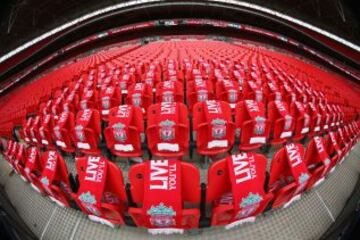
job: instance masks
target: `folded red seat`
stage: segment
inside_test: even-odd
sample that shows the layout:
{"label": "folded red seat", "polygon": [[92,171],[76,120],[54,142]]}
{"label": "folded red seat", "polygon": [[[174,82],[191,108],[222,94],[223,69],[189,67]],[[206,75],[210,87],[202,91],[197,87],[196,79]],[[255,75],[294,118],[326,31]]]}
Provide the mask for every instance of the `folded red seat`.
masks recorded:
{"label": "folded red seat", "polygon": [[98,145],[100,141],[101,129],[101,123],[99,111],[95,109],[86,109],[78,112],[76,117],[74,131],[74,143],[79,150],[84,153],[89,154],[99,154],[100,152]]}
{"label": "folded red seat", "polygon": [[329,156],[326,149],[325,142],[322,137],[316,136],[312,138],[312,139],[307,146],[305,157],[305,162],[311,175],[307,188],[309,189],[314,186],[315,187],[319,185],[324,180],[326,175],[331,169],[334,164]]}
{"label": "folded red seat", "polygon": [[127,94],[128,92],[129,87],[135,84],[135,76],[132,74],[126,73],[124,74],[123,74],[119,81],[119,86],[122,94]]}
{"label": "folded red seat", "polygon": [[229,151],[232,147],[234,143],[235,133],[235,125],[232,120],[231,111],[230,105],[226,102],[214,100],[208,100],[208,101],[196,103],[193,109],[193,130],[194,128],[193,136],[197,146],[197,150],[200,154],[207,155],[217,155],[217,154]]}
{"label": "folded red seat", "polygon": [[25,121],[27,122],[23,125],[23,129],[22,132],[24,137],[24,141],[28,143],[31,143],[31,138],[30,129],[33,123],[34,118],[30,117]]}
{"label": "folded red seat", "polygon": [[107,145],[111,152],[117,156],[126,157],[137,157],[142,156],[143,152],[142,153],[141,145],[144,139],[144,122],[142,113],[141,108],[130,105],[121,105],[121,106],[111,109],[109,115],[109,124],[107,128],[105,128],[104,133]]}
{"label": "folded red seat", "polygon": [[53,149],[55,148],[52,137],[53,134],[54,120],[52,116],[53,115],[47,114],[45,115],[43,115],[42,120],[40,124],[39,131],[40,141],[41,145],[45,146],[49,149]]}
{"label": "folded red seat", "polygon": [[194,105],[198,102],[203,102],[207,100],[213,100],[214,98],[214,91],[213,87],[212,82],[207,80],[203,80],[202,78],[197,78],[193,81],[187,82],[187,101],[189,108],[190,112],[192,112],[193,108]]}
{"label": "folded red seat", "polygon": [[27,159],[27,155],[26,148],[25,144],[19,142],[17,150],[15,153],[15,156],[13,162],[13,164],[14,168],[21,178],[25,181],[27,181],[27,179],[25,177],[25,167]]}
{"label": "folded red seat", "polygon": [[243,70],[235,70],[233,71],[232,72],[232,79],[238,82],[239,86],[243,86],[243,85],[247,78],[246,77],[245,71]]}
{"label": "folded red seat", "polygon": [[19,143],[17,141],[13,141],[13,142],[10,147],[7,154],[7,158],[6,158],[9,163],[10,164],[12,168],[16,170],[14,164],[15,158],[16,160],[16,155],[18,151],[19,147]]}
{"label": "folded red seat", "polygon": [[66,152],[74,152],[74,148],[72,138],[73,134],[72,133],[74,129],[74,114],[70,112],[63,112],[60,116],[60,117],[53,129],[53,138],[57,146]]}
{"label": "folded red seat", "polygon": [[127,96],[125,102],[127,104],[134,105],[134,106],[142,108],[143,113],[146,113],[148,107],[152,104],[153,100],[153,95],[151,86],[147,84],[143,83],[136,83],[129,87],[129,88]]}
{"label": "folded red seat", "polygon": [[314,103],[310,102],[306,104],[305,110],[306,108],[306,113],[310,116],[310,120],[309,129],[310,130],[308,134],[309,136],[313,136],[319,133],[321,129],[320,123],[321,125],[322,116],[319,112],[318,109]]}
{"label": "folded red seat", "polygon": [[62,96],[60,96],[56,98],[53,102],[51,108],[51,113],[53,116],[57,116],[61,114],[63,112],[64,100]]}
{"label": "folded red seat", "polygon": [[[131,186],[131,193],[132,199],[136,207],[129,207],[129,213],[134,220],[137,226],[148,228],[150,233],[156,234],[159,233],[182,233],[184,229],[194,228],[198,227],[200,215],[199,209],[193,206],[200,204],[200,174],[198,169],[194,166],[188,163],[182,162],[178,160],[170,160],[165,159],[161,160],[152,160],[132,166],[129,171],[129,179]],[[191,205],[190,209],[187,205]]]}
{"label": "folded red seat", "polygon": [[98,108],[98,94],[97,90],[91,88],[87,90],[84,90],[84,92],[81,98],[80,105],[79,109],[83,110],[86,109],[91,109]]}
{"label": "folded red seat", "polygon": [[319,108],[319,112],[321,115],[322,116],[320,125],[321,127],[321,128],[320,132],[323,133],[326,131],[326,133],[329,129],[330,125],[331,116],[327,110],[326,105],[321,103],[318,103]]}
{"label": "folded red seat", "polygon": [[41,137],[39,133],[39,128],[41,123],[41,119],[39,115],[35,116],[31,126],[30,127],[29,131],[31,136],[31,141],[32,143],[37,145],[41,145]]}
{"label": "folded red seat", "polygon": [[272,81],[269,81],[264,84],[264,91],[265,99],[268,101],[266,102],[276,101],[274,100],[280,101],[282,100],[282,96],[281,92],[276,83]]}
{"label": "folded red seat", "polygon": [[120,169],[113,163],[103,157],[97,156],[89,156],[76,159],[76,166],[80,185],[77,193],[72,194],[73,198],[82,211],[87,214],[90,220],[114,227],[114,225],[120,224],[124,224],[124,213],[127,201],[123,177]]}
{"label": "folded red seat", "polygon": [[184,101],[184,92],[183,85],[181,82],[177,81],[165,81],[157,84],[155,94],[156,102],[178,102],[183,103]]}
{"label": "folded red seat", "polygon": [[14,141],[10,139],[8,140],[7,141],[6,145],[6,149],[3,153],[4,156],[7,161],[9,161],[11,151],[12,151],[13,146],[15,142],[16,141]]}
{"label": "folded red seat", "polygon": [[332,106],[333,105],[327,104],[325,106],[327,111],[330,116],[329,123],[329,128],[333,129],[337,129],[336,128],[337,115]]}
{"label": "folded red seat", "polygon": [[261,102],[257,102],[253,100],[245,100],[238,103],[236,107],[235,114],[235,120],[236,130],[239,135],[240,142],[239,149],[244,151],[258,148],[264,145],[267,141],[269,137],[270,131],[270,122],[266,119],[265,110],[265,105]]}
{"label": "folded red seat", "polygon": [[262,213],[273,198],[273,194],[266,192],[265,188],[266,170],[267,161],[264,155],[244,152],[239,154],[230,156],[219,161],[213,163],[208,170],[207,196],[206,201],[212,205],[212,215],[211,226],[228,224],[225,226],[228,229],[246,222],[253,222],[258,214]]}
{"label": "folded red seat", "polygon": [[[337,131],[337,142],[339,145],[339,146],[343,153],[343,157],[347,155],[349,152],[350,146],[348,142],[348,140],[345,136],[344,129],[344,127],[339,127]],[[342,162],[343,159],[339,160]]]}
{"label": "folded red seat", "polygon": [[51,150],[44,153],[42,157],[43,167],[41,174],[40,180],[45,193],[49,196],[49,198],[60,206],[65,207],[70,206],[71,194],[70,182],[69,181],[69,176],[65,162],[61,155],[55,151]]}
{"label": "folded red seat", "polygon": [[180,157],[187,153],[189,145],[189,124],[187,106],[182,103],[161,102],[161,103],[151,105],[148,109],[147,118],[148,119],[146,132],[148,143],[148,147],[152,154],[165,157]]}
{"label": "folded red seat", "polygon": [[235,110],[236,103],[241,100],[239,85],[237,82],[225,79],[224,80],[218,81],[216,84],[216,96],[217,100],[223,101],[229,103],[231,108]]}
{"label": "folded red seat", "polygon": [[258,84],[253,81],[246,81],[243,88],[243,99],[248,100],[254,100],[258,102],[262,102],[265,100],[263,94],[263,92]]}
{"label": "folded red seat", "polygon": [[284,82],[281,88],[281,93],[282,91],[283,100],[281,100],[285,102],[289,105],[293,102],[297,101],[296,100],[296,94],[289,84],[285,83]]}
{"label": "folded red seat", "polygon": [[296,200],[300,199],[301,193],[306,189],[308,184],[311,177],[304,160],[304,148],[301,144],[289,143],[276,152],[272,160],[271,164],[269,184],[269,191],[275,195],[275,199],[272,206],[274,208],[278,208],[283,205],[286,207]]}
{"label": "folded red seat", "polygon": [[293,102],[290,106],[290,112],[295,122],[294,130],[292,138],[293,140],[298,141],[302,139],[309,133],[310,129],[311,118],[309,114],[305,111],[304,105],[300,102],[296,101],[297,102]]}
{"label": "folded red seat", "polygon": [[40,180],[44,164],[41,158],[40,152],[38,148],[33,146],[27,149],[27,158],[24,171],[26,179],[29,181],[33,189],[34,189],[40,193],[44,193],[44,190],[42,184]]}
{"label": "folded red seat", "polygon": [[305,91],[306,88],[305,85],[301,84],[302,85],[298,85],[294,87],[295,89],[296,97],[296,101],[303,103],[307,103],[308,101],[309,100]]}
{"label": "folded red seat", "polygon": [[272,137],[271,144],[280,144],[284,143],[289,139],[292,137],[293,131],[295,126],[295,122],[289,111],[288,107],[286,103],[281,101],[273,101],[269,103],[268,104],[268,120],[270,121],[271,125],[271,131]]}
{"label": "folded red seat", "polygon": [[80,102],[79,95],[75,90],[74,90],[70,92],[70,93],[67,97],[63,106],[64,111],[70,111],[74,113],[74,112],[78,110],[79,102]]}
{"label": "folded red seat", "polygon": [[103,88],[100,93],[100,97],[99,108],[101,112],[101,118],[106,121],[108,120],[109,113],[110,109],[111,109],[120,105],[122,100],[122,96],[119,88],[114,86],[108,86],[104,88]]}
{"label": "folded red seat", "polygon": [[332,168],[331,171],[333,171],[336,164],[343,159],[344,153],[341,149],[339,143],[338,144],[338,139],[337,132],[331,131],[326,135],[325,139],[325,143],[326,151],[331,159],[332,166],[330,167]]}

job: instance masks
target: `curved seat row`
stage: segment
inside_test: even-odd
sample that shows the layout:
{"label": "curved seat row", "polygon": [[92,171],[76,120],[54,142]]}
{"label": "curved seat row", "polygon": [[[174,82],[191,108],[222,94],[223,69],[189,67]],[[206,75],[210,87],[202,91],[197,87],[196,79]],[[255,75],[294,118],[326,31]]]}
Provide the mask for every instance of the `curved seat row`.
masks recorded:
{"label": "curved seat row", "polygon": [[[207,183],[200,183],[200,172],[195,165],[172,158],[150,160],[131,166],[128,175],[129,183],[125,184],[121,169],[114,163],[99,155],[93,155],[76,158],[77,180],[68,171],[64,159],[57,151],[51,150],[42,153],[37,146],[30,146],[10,140],[3,154],[16,172],[35,189],[61,206],[77,208],[87,214],[91,220],[112,226],[131,222],[139,227],[147,227],[151,233],[183,232],[184,229],[197,228],[202,221],[210,216],[211,226],[225,225],[227,229],[246,222],[252,222],[260,214],[266,210],[286,207],[299,198],[303,192],[320,184],[324,179],[345,158],[360,136],[360,130],[358,126],[350,135],[344,135],[341,128],[335,132],[331,131],[325,137],[315,136],[311,139],[306,149],[299,143],[288,143],[276,152],[271,161],[270,171],[266,170],[267,160],[264,155],[252,152],[242,152],[234,154],[212,163],[207,172]],[[203,207],[207,205],[211,209],[207,212]]]}

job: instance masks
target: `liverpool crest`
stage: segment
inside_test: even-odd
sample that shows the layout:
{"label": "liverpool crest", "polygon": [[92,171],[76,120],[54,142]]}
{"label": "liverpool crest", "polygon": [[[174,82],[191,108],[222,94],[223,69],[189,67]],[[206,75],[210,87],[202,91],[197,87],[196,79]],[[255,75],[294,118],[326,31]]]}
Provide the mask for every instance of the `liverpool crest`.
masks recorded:
{"label": "liverpool crest", "polygon": [[127,135],[125,127],[125,125],[121,123],[117,123],[112,126],[113,130],[114,137],[116,141],[123,142],[127,140]]}
{"label": "liverpool crest", "polygon": [[159,205],[155,206],[151,206],[151,207],[147,212],[147,213],[150,217],[150,221],[153,226],[160,227],[168,227],[176,225],[176,222],[174,218],[176,215],[176,213],[171,206],[169,207],[168,207],[161,202]]}
{"label": "liverpool crest", "polygon": [[160,138],[165,141],[170,141],[174,139],[175,139],[175,130],[174,125],[175,127],[175,122],[169,120],[165,120],[165,121],[160,122]]}
{"label": "liverpool crest", "polygon": [[222,119],[217,118],[213,120],[212,119],[211,125],[212,123],[212,137],[216,139],[221,139],[225,137],[226,133],[226,121]]}

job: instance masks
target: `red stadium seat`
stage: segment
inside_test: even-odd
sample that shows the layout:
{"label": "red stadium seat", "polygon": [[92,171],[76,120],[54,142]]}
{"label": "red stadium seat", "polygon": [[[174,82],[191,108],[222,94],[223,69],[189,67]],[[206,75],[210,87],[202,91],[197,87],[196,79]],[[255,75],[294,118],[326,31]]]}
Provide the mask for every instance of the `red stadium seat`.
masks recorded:
{"label": "red stadium seat", "polygon": [[100,115],[98,111],[94,109],[85,109],[77,113],[75,125],[74,130],[74,143],[79,150],[84,153],[91,154],[99,154],[100,152],[98,145],[100,141],[101,128]]}
{"label": "red stadium seat", "polygon": [[311,175],[311,179],[309,181],[307,188],[309,189],[314,186],[315,187],[321,183],[333,165],[325,147],[325,143],[323,139],[319,136],[315,136],[309,143],[306,150],[305,157],[305,162]]}
{"label": "red stadium seat", "polygon": [[322,117],[321,118],[321,124],[320,122],[321,129],[321,133],[325,133],[324,132],[329,130],[330,126],[330,123],[331,117],[327,110],[326,105],[325,105],[321,103],[318,104],[319,108],[319,113],[320,113]]}
{"label": "red stadium seat", "polygon": [[65,207],[70,206],[71,192],[70,186],[69,177],[65,161],[60,154],[55,151],[51,150],[44,153],[42,157],[43,164],[43,168],[40,180],[45,193],[49,196],[49,198],[60,206]]}
{"label": "red stadium seat", "polygon": [[207,155],[215,155],[220,153],[229,151],[232,147],[234,143],[235,133],[235,125],[232,120],[231,109],[228,103],[220,101],[211,100],[195,104],[193,111],[193,125],[194,131],[193,135],[197,145],[197,150],[200,154]]}
{"label": "red stadium seat", "polygon": [[189,108],[189,110],[192,114],[193,106],[198,102],[203,102],[207,100],[213,100],[214,98],[214,92],[212,82],[210,81],[205,80],[201,79],[196,79],[193,81],[187,82],[187,101]]}
{"label": "red stadium seat", "polygon": [[267,102],[276,101],[274,100],[280,101],[282,100],[282,96],[281,92],[276,83],[272,81],[268,81],[265,85],[264,83],[264,94],[267,101]]}
{"label": "red stadium seat", "polygon": [[310,123],[311,121],[310,116],[306,112],[303,104],[297,101],[291,104],[290,108],[290,112],[295,122],[294,131],[292,138],[293,140],[297,141],[302,139],[309,133],[310,129]]}
{"label": "red stadium seat", "polygon": [[292,137],[293,132],[295,125],[293,117],[290,114],[288,107],[286,103],[281,101],[273,101],[268,104],[268,120],[270,121],[271,125],[272,140],[271,141],[272,144],[278,144],[285,143],[288,139]]}
{"label": "red stadium seat", "polygon": [[269,192],[273,193],[275,197],[272,207],[274,208],[278,208],[283,205],[286,207],[290,205],[294,201],[299,199],[302,192],[306,189],[311,176],[307,169],[306,163],[303,158],[304,156],[304,147],[300,144],[289,143],[275,153],[271,163],[270,175],[269,184]]}
{"label": "red stadium seat", "polygon": [[183,103],[184,101],[184,92],[183,85],[181,82],[177,81],[165,81],[157,84],[155,93],[156,95],[156,101],[157,103],[164,102],[179,102]]}
{"label": "red stadium seat", "polygon": [[123,94],[127,94],[128,92],[129,87],[133,85],[134,83],[135,85],[135,79],[134,75],[126,73],[126,74],[123,75],[120,79],[119,84],[121,91]]}
{"label": "red stadium seat", "polygon": [[243,90],[243,99],[248,100],[254,100],[258,102],[262,102],[265,100],[264,97],[263,91],[262,91],[260,86],[256,83],[253,81],[248,81],[246,82],[245,82]]}
{"label": "red stadium seat", "polygon": [[150,85],[143,83],[136,83],[129,87],[129,88],[126,100],[126,104],[137,106],[142,108],[143,113],[146,113],[148,107],[152,104],[153,100],[153,98],[152,89]]}
{"label": "red stadium seat", "polygon": [[104,133],[105,138],[107,146],[113,154],[123,157],[137,157],[142,156],[141,144],[144,138],[144,122],[142,113],[141,108],[130,105],[121,105],[121,106],[114,108],[110,110],[109,119],[109,125],[105,128]]}
{"label": "red stadium seat", "polygon": [[270,131],[270,122],[266,119],[265,110],[264,104],[261,102],[257,102],[253,100],[245,100],[238,103],[236,107],[235,116],[235,124],[240,137],[240,141],[239,150],[248,150],[255,149],[260,147],[266,143],[269,137]]}
{"label": "red stadium seat", "polygon": [[83,110],[87,109],[91,109],[98,108],[98,94],[97,90],[93,89],[87,89],[89,90],[84,91],[84,92],[81,98],[80,105],[79,109]]}
{"label": "red stadium seat", "polygon": [[40,141],[42,145],[46,146],[49,149],[55,149],[55,147],[52,138],[53,133],[54,121],[53,117],[49,114],[47,114],[43,116],[41,124],[39,128]]}
{"label": "red stadium seat", "polygon": [[123,178],[121,170],[113,163],[102,157],[88,156],[90,157],[76,158],[76,166],[80,185],[77,193],[73,193],[73,198],[82,211],[88,215],[91,220],[113,227],[118,224],[124,224],[124,217],[125,203],[127,202]]}
{"label": "red stadium seat", "polygon": [[310,102],[306,105],[306,113],[310,116],[310,120],[309,129],[310,130],[308,134],[309,136],[313,136],[319,133],[321,129],[321,125],[320,127],[321,121],[321,117],[322,117],[314,103]]}
{"label": "red stadium seat", "polygon": [[101,112],[101,116],[103,120],[107,121],[110,109],[111,109],[120,105],[121,104],[122,96],[119,87],[109,86],[103,89],[102,89],[100,93],[100,97],[99,108]]}
{"label": "red stadium seat", "polygon": [[19,143],[17,150],[17,152],[15,152],[15,157],[13,163],[14,168],[21,178],[25,181],[27,180],[25,177],[25,167],[27,159],[27,155],[26,148],[25,144],[21,143]]}
{"label": "red stadium seat", "polygon": [[40,193],[44,193],[44,189],[40,180],[42,171],[43,171],[43,162],[40,153],[39,149],[36,147],[31,147],[27,149],[27,158],[24,173],[25,171],[25,176],[26,178],[30,183],[33,189]]}
{"label": "red stadium seat", "polygon": [[164,157],[180,157],[187,153],[189,145],[189,125],[187,107],[182,103],[161,102],[150,106],[147,114],[148,124],[146,132],[148,143],[148,147],[152,154]]}
{"label": "red stadium seat", "polygon": [[236,105],[237,102],[241,100],[239,84],[236,81],[226,80],[227,79],[219,81],[216,84],[216,95],[217,99],[229,103],[231,108],[234,109]]}
{"label": "red stadium seat", "polygon": [[40,116],[36,116],[33,121],[29,131],[31,136],[31,142],[37,145],[41,145],[41,138],[39,132],[39,128],[41,123],[41,119]]}
{"label": "red stadium seat", "polygon": [[185,229],[198,227],[200,215],[199,208],[185,208],[185,202],[193,206],[200,203],[200,174],[198,169],[191,164],[175,160],[152,160],[132,166],[129,171],[129,179],[131,186],[131,195],[133,200],[137,206],[129,208],[129,213],[134,220],[137,226],[141,226],[149,228],[151,233],[167,233],[178,232],[182,233],[184,228]]}
{"label": "red stadium seat", "polygon": [[212,204],[212,217],[211,226],[228,224],[225,228],[230,228],[245,222],[252,222],[258,214],[262,213],[273,198],[273,194],[265,192],[266,167],[267,161],[265,157],[259,154],[251,153],[241,153],[236,155],[232,155],[226,158],[216,162],[211,165],[208,171],[208,175],[207,196],[206,201]]}
{"label": "red stadium seat", "polygon": [[53,137],[57,146],[61,149],[66,152],[74,152],[74,147],[72,143],[72,134],[74,127],[74,114],[70,112],[63,112],[60,116],[60,117],[53,129]]}
{"label": "red stadium seat", "polygon": [[28,118],[24,126],[23,125],[23,129],[24,141],[28,143],[32,142],[31,141],[31,138],[30,129],[32,125],[34,119],[30,117],[31,118]]}

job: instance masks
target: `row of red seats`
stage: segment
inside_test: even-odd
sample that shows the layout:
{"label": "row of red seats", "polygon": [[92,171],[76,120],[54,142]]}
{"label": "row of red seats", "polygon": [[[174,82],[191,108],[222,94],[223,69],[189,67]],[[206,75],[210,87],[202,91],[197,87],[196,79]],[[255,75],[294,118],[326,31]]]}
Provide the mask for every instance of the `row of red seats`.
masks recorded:
{"label": "row of red seats", "polygon": [[65,82],[68,82],[78,78],[83,72],[88,71],[89,66],[95,66],[103,64],[137,47],[137,45],[133,46],[128,46],[117,49],[113,49],[104,53],[105,52],[99,52],[66,65],[62,65],[56,68],[50,73],[44,75],[34,81],[24,84],[11,92],[12,93],[1,97],[0,102],[1,102],[0,111],[2,118],[0,121],[0,127],[10,122],[17,124],[21,124],[24,118],[28,112],[34,112],[37,110],[39,103],[43,99],[47,99],[51,96],[51,92],[62,87]]}
{"label": "row of red seats", "polygon": [[[107,127],[102,130],[100,112],[95,109],[87,109],[79,111],[75,116],[73,112],[67,111],[62,112],[57,121],[56,115],[48,114],[28,119],[23,130],[24,139],[27,143],[54,150],[55,145],[66,152],[74,152],[76,148],[85,154],[98,154],[100,150],[99,146],[103,132],[108,149],[117,156],[126,157],[143,156],[142,143],[147,139],[147,147],[153,155],[165,157],[179,157],[187,154],[189,148],[190,134],[195,142],[199,154],[210,156],[229,151],[235,143],[235,139],[239,139],[239,150],[251,150],[256,149],[268,143],[275,145],[284,143],[290,139],[297,141],[302,139],[306,136],[318,135],[338,128],[343,125],[343,114],[336,105],[325,105],[319,104],[319,108],[311,103],[305,105],[299,102],[294,102],[289,106],[284,102],[275,100],[269,103],[266,109],[263,103],[252,100],[239,101],[235,108],[235,121],[233,121],[231,105],[226,102],[213,100],[195,103],[192,114],[192,128],[188,116],[188,111],[184,103],[164,102],[150,105],[148,109],[145,122],[141,108],[131,105],[121,105],[109,110]],[[353,132],[355,127],[351,124],[345,126],[345,132]],[[189,130],[193,129],[191,135]]]}
{"label": "row of red seats", "polygon": [[[103,65],[91,64],[99,67],[88,70],[87,64],[83,64],[82,72],[87,72],[80,75],[80,80],[67,82],[64,88],[60,88],[52,94],[53,102],[50,107],[53,113],[58,114],[64,109],[77,110],[91,106],[100,108],[104,119],[109,109],[121,101],[121,95],[117,89],[117,85],[127,92],[132,83],[130,98],[126,101],[139,105],[149,106],[152,98],[151,89],[133,82],[142,74],[142,81],[149,83],[157,82],[164,78],[172,79],[174,72],[176,80],[188,79],[187,94],[188,103],[191,109],[194,103],[200,99],[212,99],[215,94],[217,99],[230,102],[234,107],[234,102],[244,98],[258,99],[260,95],[264,95],[263,99],[267,101],[275,99],[282,99],[290,104],[295,99],[302,102],[310,101],[314,103],[320,102],[325,103],[325,98],[321,91],[310,90],[308,81],[295,80],[295,75],[284,68],[271,58],[265,58],[260,54],[256,61],[252,61],[249,67],[243,60],[238,64],[234,61],[226,60],[207,62],[201,59],[189,61],[186,57],[181,64],[171,59],[153,64],[141,63],[136,66],[120,61],[107,62]],[[155,101],[183,101],[181,81],[175,81],[175,83],[160,82]],[[82,92],[81,86],[76,92],[66,93],[67,86],[77,87],[85,79],[85,88],[94,87],[89,91]],[[348,112],[343,106],[344,117],[347,121],[352,119],[353,112]],[[216,83],[216,94],[211,90],[212,80]],[[119,81],[114,81],[114,76],[123,76]],[[123,64],[123,68],[117,69],[118,64]],[[140,50],[129,53],[137,55]],[[81,96],[82,103],[80,107],[78,102]],[[97,94],[99,86],[101,86],[101,92]],[[277,88],[286,82],[285,87]],[[249,50],[242,55],[248,56]],[[96,95],[100,95],[100,99],[97,99]],[[152,73],[150,78],[148,73]],[[111,79],[111,74],[115,74]],[[132,97],[140,95],[140,97]]]}
{"label": "row of red seats", "polygon": [[212,164],[208,170],[208,178],[206,188],[206,199],[201,199],[201,187],[199,170],[192,164],[171,159],[151,160],[132,166],[129,171],[130,192],[127,193],[121,170],[112,162],[101,156],[92,156],[76,158],[76,164],[78,179],[78,184],[71,184],[65,161],[60,154],[52,150],[41,153],[37,147],[29,147],[9,140],[6,151],[2,152],[14,169],[24,180],[30,182],[34,189],[48,196],[59,205],[69,207],[73,202],[94,221],[112,226],[125,223],[126,216],[130,216],[136,225],[149,228],[153,232],[181,231],[185,229],[198,227],[201,214],[206,217],[200,203],[205,202],[211,206],[211,226],[224,225],[228,228],[247,222],[253,222],[257,215],[270,208],[286,207],[294,201],[300,198],[302,193],[321,183],[324,179],[349,152],[360,136],[360,128],[357,126],[350,135],[345,135],[340,129],[336,132],[329,132],[324,139],[318,136],[313,137],[307,147],[306,152],[301,144],[289,143],[276,152],[272,160],[268,180],[266,176],[266,170],[267,160],[263,155],[250,152],[243,152],[229,156]]}

